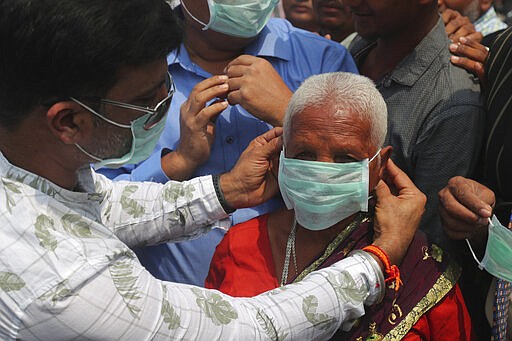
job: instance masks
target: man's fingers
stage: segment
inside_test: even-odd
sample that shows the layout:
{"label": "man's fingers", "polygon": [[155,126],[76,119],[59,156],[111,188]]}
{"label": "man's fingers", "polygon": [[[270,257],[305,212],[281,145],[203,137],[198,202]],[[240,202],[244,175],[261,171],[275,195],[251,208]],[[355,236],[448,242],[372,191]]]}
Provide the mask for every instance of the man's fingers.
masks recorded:
{"label": "man's fingers", "polygon": [[446,8],[441,10],[441,16],[445,25],[449,22],[455,18],[460,15],[459,13],[450,9]]}
{"label": "man's fingers", "polygon": [[207,107],[199,111],[199,112],[196,116],[196,121],[197,123],[200,127],[205,126],[210,122],[215,122],[215,121],[217,117],[222,111],[226,109],[228,105],[228,101],[224,101],[220,102],[214,103]]}
{"label": "man's fingers", "polygon": [[475,31],[470,34],[468,34],[465,38],[471,39],[472,41],[476,43],[480,43],[481,42],[483,38],[483,34],[480,32]]}
{"label": "man's fingers", "polygon": [[447,188],[455,200],[472,212],[484,218],[489,218],[492,214],[492,209],[491,205],[494,204],[494,193],[486,187],[470,179],[468,179],[458,176],[449,180]]}
{"label": "man's fingers", "polygon": [[446,210],[440,209],[439,212],[441,218],[442,224],[444,231],[449,238],[458,240],[462,239],[469,238],[480,228],[486,228],[487,224],[487,220],[479,220],[477,223],[473,222],[469,223],[465,222],[453,217]]}
{"label": "man's fingers", "polygon": [[230,80],[244,76],[250,68],[250,66],[244,65],[233,65],[226,69],[226,76],[228,76]]}
{"label": "man's fingers", "polygon": [[469,72],[474,74],[480,78],[483,74],[483,65],[480,63],[468,58],[464,57],[455,56],[451,56],[450,61],[455,65],[463,68]]}
{"label": "man's fingers", "polygon": [[199,93],[203,91],[216,85],[219,85],[227,82],[229,78],[225,75],[217,75],[206,79],[196,84],[192,90],[191,93]]}
{"label": "man's fingers", "polygon": [[230,91],[227,95],[227,98],[228,102],[230,105],[234,105],[242,103],[242,98],[241,91],[239,90],[232,90],[234,91]]}
{"label": "man's fingers", "polygon": [[459,27],[450,37],[450,39],[454,42],[459,41],[460,38],[465,37],[475,32],[473,26],[464,25],[464,26]]}
{"label": "man's fingers", "polygon": [[389,187],[394,188],[399,192],[401,192],[406,189],[417,190],[414,184],[406,174],[390,159],[389,159],[386,166],[386,181]]}
{"label": "man's fingers", "polygon": [[[484,63],[487,57],[488,53],[487,49],[484,46],[477,43],[464,37],[459,39],[461,43],[454,43],[450,44],[449,48],[451,52],[458,56],[466,57],[476,62]],[[462,41],[467,42],[463,44]]]}
{"label": "man's fingers", "polygon": [[251,143],[257,144],[260,145],[268,143],[279,137],[281,137],[283,133],[283,129],[280,127],[276,127],[255,138]]}
{"label": "man's fingers", "polygon": [[244,79],[241,77],[236,77],[234,78],[230,78],[228,82],[229,90],[230,92],[238,90],[243,87]]}
{"label": "man's fingers", "polygon": [[229,63],[228,64],[224,70],[224,73],[227,73],[229,69],[233,66],[238,65],[243,65],[248,66],[255,62],[256,61],[258,57],[253,56],[249,55],[241,55],[233,60]]}
{"label": "man's fingers", "polygon": [[191,92],[187,101],[189,104],[189,111],[195,114],[199,112],[200,110],[206,106],[206,103],[212,100],[217,97],[225,97],[230,86],[227,83],[227,78],[220,83],[214,82],[215,83],[210,82],[205,83],[210,85],[209,87],[205,87],[205,84],[200,84],[202,83],[211,80],[211,78],[199,83]]}
{"label": "man's fingers", "polygon": [[478,222],[480,217],[477,213],[470,208],[461,203],[448,187],[446,187],[440,191],[438,195],[439,199],[440,210],[443,214],[443,217],[449,218],[452,220],[462,221],[469,224],[474,224]]}
{"label": "man's fingers", "polygon": [[206,132],[209,137],[213,139],[215,132],[215,124],[211,122],[209,122],[206,126]]}

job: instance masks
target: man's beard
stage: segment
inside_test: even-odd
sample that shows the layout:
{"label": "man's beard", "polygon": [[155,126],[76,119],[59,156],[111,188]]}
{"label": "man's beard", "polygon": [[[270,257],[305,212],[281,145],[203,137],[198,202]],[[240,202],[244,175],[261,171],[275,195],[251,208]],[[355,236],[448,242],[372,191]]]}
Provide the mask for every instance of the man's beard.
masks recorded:
{"label": "man's beard", "polygon": [[[91,154],[96,156],[101,159],[105,159],[118,158],[126,154],[131,150],[133,138],[132,136],[131,129],[120,128],[115,130],[118,132],[110,133],[99,141],[95,146],[90,152]],[[99,119],[95,124],[97,128],[105,128],[109,123]]]}

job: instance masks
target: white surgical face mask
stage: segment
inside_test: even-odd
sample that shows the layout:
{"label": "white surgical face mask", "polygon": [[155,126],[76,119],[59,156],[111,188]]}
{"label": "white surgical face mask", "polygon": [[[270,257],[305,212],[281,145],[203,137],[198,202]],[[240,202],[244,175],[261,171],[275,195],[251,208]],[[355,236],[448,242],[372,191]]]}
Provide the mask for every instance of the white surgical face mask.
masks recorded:
{"label": "white surgical face mask", "polygon": [[236,1],[230,0],[208,0],[208,5],[210,14],[210,18],[208,23],[203,22],[190,13],[183,0],[181,2],[183,9],[187,12],[190,17],[203,26],[203,30],[210,29],[230,36],[246,38],[252,38],[259,34],[270,18],[273,10],[280,0],[240,0]]}
{"label": "white surgical face mask", "polygon": [[484,269],[491,274],[496,277],[507,281],[512,282],[512,230],[509,229],[503,226],[494,215],[489,221],[489,233],[485,253],[482,262],[478,260],[468,240],[466,240],[472,254],[480,269]]}
{"label": "white surgical face mask", "polygon": [[282,150],[280,160],[278,182],[285,203],[288,209],[294,209],[297,222],[305,228],[312,230],[323,230],[360,211],[368,212],[369,163],[379,154],[380,150],[369,160],[365,159],[359,162],[339,163],[330,163],[286,158]]}

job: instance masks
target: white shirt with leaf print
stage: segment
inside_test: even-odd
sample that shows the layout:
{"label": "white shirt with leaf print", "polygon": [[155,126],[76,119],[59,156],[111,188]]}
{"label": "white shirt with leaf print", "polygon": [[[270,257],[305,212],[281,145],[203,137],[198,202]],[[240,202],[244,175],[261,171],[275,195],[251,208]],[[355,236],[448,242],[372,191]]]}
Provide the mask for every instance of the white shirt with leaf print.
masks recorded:
{"label": "white shirt with leaf print", "polygon": [[227,217],[217,199],[210,175],[185,182],[149,183],[113,182],[87,168],[79,172],[80,192],[67,191],[38,176],[11,165],[0,152],[0,340],[146,340],[150,339],[217,340],[309,340],[329,338],[340,327],[349,328],[355,319],[364,313],[363,303],[372,304],[381,293],[378,283],[380,278],[366,257],[359,255],[349,257],[329,268],[313,273],[302,282],[273,290],[253,298],[233,298],[216,291],[181,284],[158,281],[143,268],[129,247],[194,237],[209,230],[214,221]]}

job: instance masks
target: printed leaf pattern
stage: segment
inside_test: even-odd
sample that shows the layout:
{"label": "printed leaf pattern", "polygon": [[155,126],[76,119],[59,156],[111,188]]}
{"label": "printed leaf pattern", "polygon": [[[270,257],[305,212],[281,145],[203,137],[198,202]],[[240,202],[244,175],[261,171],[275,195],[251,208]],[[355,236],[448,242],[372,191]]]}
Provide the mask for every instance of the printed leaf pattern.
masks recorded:
{"label": "printed leaf pattern", "polygon": [[21,194],[21,190],[20,192],[19,187],[16,183],[6,181],[2,179],[2,182],[6,189],[5,193],[7,208],[10,214],[11,212],[12,214],[12,209],[16,204],[14,200],[10,194],[9,196],[9,192],[16,194]]}
{"label": "printed leaf pattern", "polygon": [[164,200],[170,203],[174,203],[179,197],[183,197],[188,200],[193,199],[193,193],[195,190],[194,186],[190,184],[177,183],[173,183],[172,185],[163,190],[162,196]]}
{"label": "printed leaf pattern", "polygon": [[133,269],[132,264],[129,260],[118,260],[109,265],[109,271],[117,290],[123,299],[129,311],[134,318],[138,318],[138,313],[142,310],[131,302],[142,298],[142,295],[136,285],[137,277],[132,274]]}
{"label": "printed leaf pattern", "polygon": [[324,313],[317,313],[318,307],[318,297],[311,295],[305,298],[302,305],[302,309],[308,321],[316,327],[322,330],[327,329],[335,322],[334,318]]}
{"label": "printed leaf pattern", "polygon": [[92,234],[90,228],[90,224],[83,220],[81,216],[76,214],[65,214],[61,219],[62,224],[64,229],[68,232],[77,237],[82,238],[91,238]]}
{"label": "printed leaf pattern", "polygon": [[65,281],[60,282],[54,289],[49,291],[45,294],[39,297],[40,300],[45,300],[50,299],[51,302],[54,306],[56,302],[64,300],[67,298],[78,295],[75,293],[66,286],[67,282],[67,280],[63,280]]}
{"label": "printed leaf pattern", "polygon": [[17,275],[13,273],[0,271],[0,289],[4,291],[4,292],[17,291],[21,289],[25,286],[25,282]]}
{"label": "printed leaf pattern", "polygon": [[37,188],[42,192],[52,197],[56,197],[59,193],[56,189],[49,185],[46,179],[39,177],[35,177],[30,183],[29,185],[34,188]]}
{"label": "printed leaf pattern", "polygon": [[233,320],[239,318],[237,313],[228,301],[224,300],[220,294],[214,293],[202,290],[198,288],[192,288],[193,293],[197,296],[196,302],[201,310],[205,313],[207,317],[211,319],[214,324],[218,326],[223,325],[229,324]]}
{"label": "printed leaf pattern", "polygon": [[275,330],[275,325],[271,318],[264,313],[260,310],[258,310],[258,312],[256,316],[256,318],[258,322],[263,329],[266,335],[272,340],[284,340],[288,337],[288,333],[282,333],[278,335],[276,328]]}
{"label": "printed leaf pattern", "polygon": [[125,212],[129,215],[135,218],[142,216],[145,212],[144,207],[134,200],[128,197],[137,191],[138,187],[137,185],[130,185],[125,187],[121,196],[120,202],[123,210]]}
{"label": "printed leaf pattern", "polygon": [[11,179],[17,182],[21,183],[25,183],[25,179],[27,178],[28,174],[20,175],[22,174],[16,174],[10,171],[6,174],[6,178]]}
{"label": "printed leaf pattern", "polygon": [[336,275],[330,274],[327,276],[327,280],[331,283],[340,301],[349,302],[354,305],[358,304],[363,302],[365,297],[365,291],[357,286],[356,282],[353,279],[348,273],[343,272]]}
{"label": "printed leaf pattern", "polygon": [[162,306],[161,313],[163,320],[167,325],[169,330],[173,330],[178,328],[180,325],[180,321],[181,323],[180,317],[175,311],[167,299],[167,290],[166,286],[162,285],[163,293],[163,302]]}
{"label": "printed leaf pattern", "polygon": [[48,216],[41,214],[36,218],[35,227],[35,234],[39,241],[39,244],[44,248],[53,252],[56,248],[58,244],[56,238],[52,235],[51,230],[55,230],[54,226],[54,222],[52,218]]}

